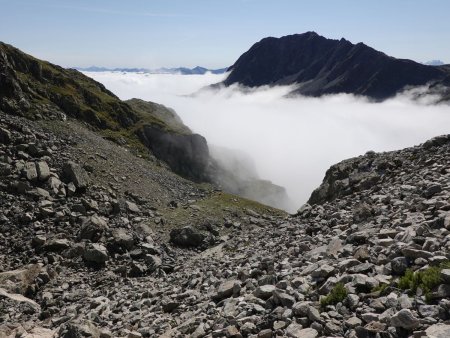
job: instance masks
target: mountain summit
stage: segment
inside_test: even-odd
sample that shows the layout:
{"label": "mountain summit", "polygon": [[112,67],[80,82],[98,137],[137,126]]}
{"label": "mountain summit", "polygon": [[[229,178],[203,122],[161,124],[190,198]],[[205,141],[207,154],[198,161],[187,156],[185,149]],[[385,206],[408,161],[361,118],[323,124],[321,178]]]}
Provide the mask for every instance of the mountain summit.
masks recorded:
{"label": "mountain summit", "polygon": [[311,96],[318,96],[326,94],[345,93],[364,95],[376,100],[382,100],[395,95],[407,86],[420,86],[428,84],[439,84],[446,79],[450,79],[450,71],[444,67],[433,67],[417,63],[411,60],[393,58],[362,43],[354,44],[344,39],[338,40],[328,39],[313,32],[285,36],[280,38],[268,37],[255,44],[236,61],[230,68],[231,73],[223,83],[226,87],[235,84],[253,87],[268,85],[299,85],[293,93]]}

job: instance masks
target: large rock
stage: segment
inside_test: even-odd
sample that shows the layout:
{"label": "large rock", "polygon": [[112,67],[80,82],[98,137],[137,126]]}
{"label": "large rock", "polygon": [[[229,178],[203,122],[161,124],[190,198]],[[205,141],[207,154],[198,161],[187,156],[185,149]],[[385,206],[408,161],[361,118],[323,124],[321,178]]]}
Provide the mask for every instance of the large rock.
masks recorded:
{"label": "large rock", "polygon": [[404,257],[395,257],[391,262],[391,266],[393,274],[398,275],[403,275],[408,267],[408,260]]}
{"label": "large rock", "polygon": [[204,242],[206,236],[198,230],[190,226],[187,226],[180,229],[173,229],[170,233],[170,241],[174,244],[183,247],[196,247],[201,246]]}
{"label": "large rock", "polygon": [[441,272],[441,277],[442,281],[446,283],[446,284],[450,284],[450,269],[443,269]]}
{"label": "large rock", "polygon": [[9,130],[0,127],[0,144],[9,144],[11,141],[11,134]]}
{"label": "large rock", "polygon": [[38,161],[36,164],[36,168],[38,176],[38,180],[41,181],[46,181],[50,176],[50,170],[48,165],[47,162],[43,161]]}
{"label": "large rock", "polygon": [[35,163],[33,162],[27,162],[24,167],[23,170],[23,174],[27,180],[32,181],[37,181],[38,177],[38,174]]}
{"label": "large rock", "polygon": [[241,284],[240,281],[236,280],[230,280],[223,283],[218,287],[217,291],[213,297],[216,301],[217,301],[234,296],[238,296],[240,293],[241,288]]}
{"label": "large rock", "polygon": [[40,265],[36,264],[32,264],[24,267],[20,269],[2,272],[0,272],[0,287],[11,293],[26,294],[30,287],[35,281],[38,276],[45,271]]}
{"label": "large rock", "polygon": [[82,225],[78,234],[78,240],[86,239],[95,242],[99,241],[102,236],[104,232],[108,227],[107,222],[103,218],[96,215],[88,217],[83,220]]}
{"label": "large rock", "polygon": [[273,291],[277,288],[273,285],[263,285],[258,287],[257,287],[255,291],[253,293],[255,297],[265,300],[271,297],[273,293]]}
{"label": "large rock", "polygon": [[405,329],[410,330],[414,329],[418,327],[420,323],[419,321],[413,314],[410,310],[406,309],[402,309],[393,316],[392,317],[390,321],[391,326],[404,328]]}
{"label": "large rock", "polygon": [[102,245],[97,243],[92,243],[94,244],[88,244],[85,249],[83,255],[84,258],[86,262],[97,264],[104,264],[108,259],[108,253],[106,248]]}
{"label": "large rock", "polygon": [[86,188],[89,184],[89,178],[87,172],[78,164],[74,162],[70,161],[64,164],[63,169],[64,174],[68,181],[73,183],[77,189],[81,189],[82,190]]}
{"label": "large rock", "polygon": [[287,327],[286,332],[287,337],[296,338],[315,338],[319,336],[318,331],[312,328],[303,328],[301,325],[292,323],[294,324],[291,324]]}
{"label": "large rock", "polygon": [[64,338],[80,338],[84,337],[97,338],[102,338],[102,333],[91,321],[85,320],[81,320],[83,321],[70,322],[61,326],[58,336]]}
{"label": "large rock", "polygon": [[21,303],[25,303],[35,311],[38,312],[40,311],[40,306],[34,301],[20,294],[14,294],[7,292],[8,291],[0,287],[0,299],[2,298],[6,298],[14,302]]}
{"label": "large rock", "polygon": [[70,248],[70,244],[69,240],[65,239],[54,239],[47,241],[43,247],[45,251],[52,252],[60,252]]}
{"label": "large rock", "polygon": [[133,237],[129,232],[129,231],[123,228],[112,229],[112,237],[109,243],[108,244],[108,249],[110,249],[110,251],[122,253],[126,251],[129,251],[133,249],[134,245],[134,241]]}
{"label": "large rock", "polygon": [[7,325],[0,325],[0,337],[6,337],[35,338],[58,338],[56,331],[37,326],[30,328],[25,329],[22,325],[15,326]]}
{"label": "large rock", "polygon": [[292,308],[292,307],[295,303],[295,298],[285,292],[283,292],[280,290],[275,290],[273,293],[273,299],[275,303],[276,304],[284,306],[282,307]]}
{"label": "large rock", "polygon": [[424,338],[446,338],[450,337],[450,325],[446,324],[434,324],[426,329],[425,331],[426,333],[426,337]]}

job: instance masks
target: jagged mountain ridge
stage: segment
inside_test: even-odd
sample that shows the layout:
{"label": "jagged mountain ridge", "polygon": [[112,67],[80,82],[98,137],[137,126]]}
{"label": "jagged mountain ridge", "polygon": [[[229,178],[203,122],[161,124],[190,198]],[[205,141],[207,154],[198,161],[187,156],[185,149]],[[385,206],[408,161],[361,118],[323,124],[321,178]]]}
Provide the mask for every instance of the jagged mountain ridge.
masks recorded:
{"label": "jagged mountain ridge", "polygon": [[354,44],[344,39],[338,40],[327,39],[314,32],[308,32],[279,38],[267,37],[255,44],[236,61],[229,69],[230,75],[221,83],[226,86],[237,84],[249,87],[255,87],[267,85],[294,85],[299,86],[291,94],[300,94],[310,96],[319,96],[327,94],[346,93],[367,96],[376,100],[382,100],[393,96],[406,87],[443,83],[450,78],[450,73],[445,66],[428,66],[405,59],[396,59],[374,49],[362,43]]}

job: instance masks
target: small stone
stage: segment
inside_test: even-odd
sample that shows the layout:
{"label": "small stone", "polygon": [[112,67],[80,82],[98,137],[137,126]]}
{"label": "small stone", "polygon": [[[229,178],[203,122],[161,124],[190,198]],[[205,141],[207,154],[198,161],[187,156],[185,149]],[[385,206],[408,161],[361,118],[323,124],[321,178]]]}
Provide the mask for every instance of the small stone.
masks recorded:
{"label": "small stone", "polygon": [[273,293],[273,297],[276,304],[280,304],[285,307],[286,307],[291,309],[295,302],[295,298],[286,293],[282,292],[278,290],[275,290]]}
{"label": "small stone", "polygon": [[134,203],[129,201],[125,201],[125,203],[127,210],[133,213],[140,213],[140,210],[138,206]]}

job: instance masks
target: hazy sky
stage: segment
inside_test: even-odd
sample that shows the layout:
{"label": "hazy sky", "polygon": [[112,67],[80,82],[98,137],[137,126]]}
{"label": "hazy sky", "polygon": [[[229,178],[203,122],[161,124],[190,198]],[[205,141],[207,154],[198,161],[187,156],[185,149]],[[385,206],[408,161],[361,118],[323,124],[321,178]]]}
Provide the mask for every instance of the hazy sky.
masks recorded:
{"label": "hazy sky", "polygon": [[313,30],[329,38],[346,38],[355,43],[361,41],[392,56],[424,61],[439,59],[450,63],[450,1],[446,0],[338,0],[316,0],[312,1],[292,0],[70,0],[0,0],[1,15],[0,26],[0,40],[14,45],[31,54],[64,66],[83,66],[98,65],[112,67],[126,66],[131,67],[190,66],[222,67],[230,65],[254,43],[267,36],[280,36]]}

